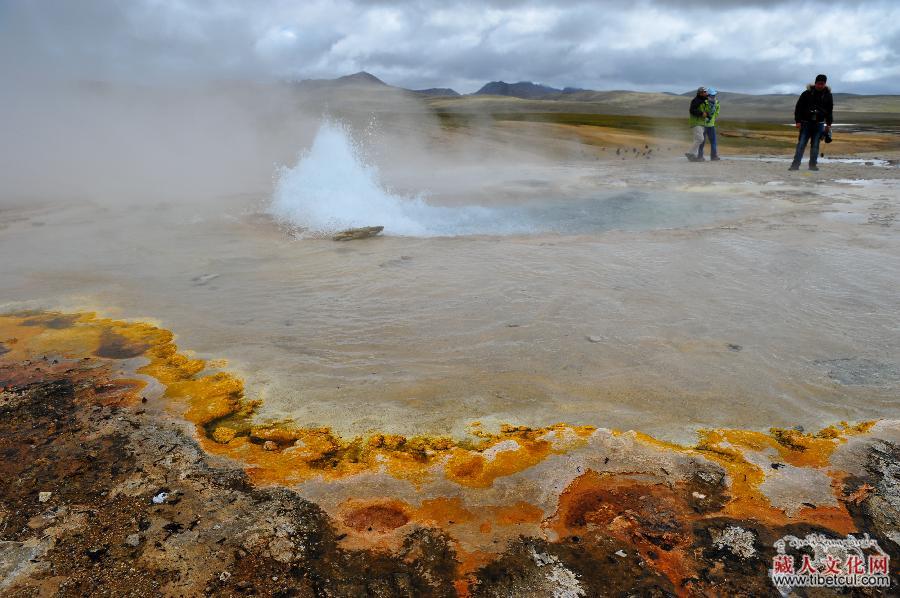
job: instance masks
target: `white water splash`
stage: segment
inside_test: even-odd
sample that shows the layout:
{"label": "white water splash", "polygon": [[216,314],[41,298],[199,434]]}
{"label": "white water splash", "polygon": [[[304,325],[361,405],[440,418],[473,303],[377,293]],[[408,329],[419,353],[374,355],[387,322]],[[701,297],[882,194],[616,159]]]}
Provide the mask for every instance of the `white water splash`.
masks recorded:
{"label": "white water splash", "polygon": [[365,163],[347,131],[338,124],[326,122],[321,125],[310,151],[301,156],[296,166],[281,170],[269,212],[279,221],[293,227],[310,236],[327,235],[344,229],[367,226],[383,226],[387,235],[410,236],[446,236],[462,234],[529,232],[510,225],[503,225],[494,210],[480,206],[450,207],[431,206],[421,197],[404,197],[390,192],[382,186],[377,169]]}

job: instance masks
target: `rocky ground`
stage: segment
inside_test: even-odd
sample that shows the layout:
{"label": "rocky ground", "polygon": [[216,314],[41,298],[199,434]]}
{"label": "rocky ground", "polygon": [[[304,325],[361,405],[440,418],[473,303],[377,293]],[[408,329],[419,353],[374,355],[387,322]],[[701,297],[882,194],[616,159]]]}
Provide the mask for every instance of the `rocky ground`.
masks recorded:
{"label": "rocky ground", "polygon": [[423,529],[409,536],[400,555],[342,550],[326,515],[317,507],[280,488],[259,489],[253,486],[239,466],[206,456],[176,423],[153,417],[130,400],[132,387],[111,382],[109,368],[89,361],[4,363],[0,376],[3,392],[0,404],[0,445],[3,455],[0,489],[0,588],[6,596],[64,595],[262,595],[267,596],[454,595],[454,554],[438,531]]}

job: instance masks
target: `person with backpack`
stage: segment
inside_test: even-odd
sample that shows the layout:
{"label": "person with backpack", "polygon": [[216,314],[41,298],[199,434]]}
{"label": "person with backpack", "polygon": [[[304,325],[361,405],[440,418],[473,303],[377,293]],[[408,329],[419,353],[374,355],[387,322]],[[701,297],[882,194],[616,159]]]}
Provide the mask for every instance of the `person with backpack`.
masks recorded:
{"label": "person with backpack", "polygon": [[704,140],[701,144],[698,153],[698,157],[701,161],[704,160],[704,149],[707,139],[710,143],[710,161],[720,161],[717,149],[716,121],[720,110],[720,104],[717,98],[717,90],[714,88],[708,88],[708,98],[706,102],[705,109],[707,116],[704,128]]}
{"label": "person with backpack", "polygon": [[693,144],[690,151],[685,153],[686,158],[692,162],[704,161],[699,156],[700,147],[704,140],[704,136],[706,121],[708,114],[705,110],[707,106],[708,91],[706,87],[699,87],[696,96],[692,99],[689,110],[689,124],[693,133]]}
{"label": "person with backpack", "polygon": [[830,87],[826,85],[827,79],[826,75],[818,74],[813,85],[807,85],[806,89],[800,96],[796,104],[794,117],[795,125],[800,131],[793,161],[789,169],[793,171],[799,170],[807,143],[810,143],[809,170],[818,171],[817,162],[819,155],[819,144],[823,136],[830,136],[833,119],[833,99]]}

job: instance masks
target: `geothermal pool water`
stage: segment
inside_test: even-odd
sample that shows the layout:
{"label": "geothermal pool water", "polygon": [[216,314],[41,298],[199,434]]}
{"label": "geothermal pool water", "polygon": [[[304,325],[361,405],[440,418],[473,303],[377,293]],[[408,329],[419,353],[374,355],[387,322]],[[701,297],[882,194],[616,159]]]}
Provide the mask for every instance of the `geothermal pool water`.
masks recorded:
{"label": "geothermal pool water", "polygon": [[682,193],[651,194],[642,191],[591,189],[587,195],[577,193],[569,197],[554,197],[552,188],[542,197],[511,202],[495,202],[491,205],[434,205],[420,195],[407,197],[387,191],[380,182],[378,171],[365,163],[359,150],[347,132],[339,126],[327,123],[321,127],[309,152],[303,154],[295,168],[282,168],[269,211],[278,221],[305,237],[326,236],[348,228],[382,225],[390,236],[436,237],[483,235],[525,235],[547,233],[567,235],[618,230],[641,230],[703,224],[723,219],[740,211],[740,203],[710,202],[706,197]]}
{"label": "geothermal pool water", "polygon": [[[268,194],[143,202],[87,201],[56,202],[9,209],[0,236],[3,280],[2,308],[90,309],[123,318],[148,318],[178,333],[179,346],[211,359],[223,358],[246,380],[248,397],[264,399],[260,418],[292,417],[305,426],[329,426],[345,436],[375,431],[464,435],[469,423],[540,425],[562,422],[641,430],[662,438],[685,441],[700,427],[816,426],[894,415],[900,382],[898,333],[900,258],[897,235],[854,219],[826,218],[789,200],[793,191],[750,182],[699,189],[676,181],[633,186],[615,183],[614,168],[575,164],[498,173],[492,185],[528,192],[499,194],[494,201],[442,194],[392,192],[338,128],[326,128],[296,166],[281,171],[272,198]],[[816,192],[839,198],[844,209],[866,209],[872,188],[835,183]],[[338,244],[322,236],[341,228],[384,224],[386,237]]]}

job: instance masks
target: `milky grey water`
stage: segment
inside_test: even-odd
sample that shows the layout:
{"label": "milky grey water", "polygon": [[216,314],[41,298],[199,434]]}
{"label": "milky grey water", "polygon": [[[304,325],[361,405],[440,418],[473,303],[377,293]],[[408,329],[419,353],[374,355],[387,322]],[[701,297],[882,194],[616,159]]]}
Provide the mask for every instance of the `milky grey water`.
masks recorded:
{"label": "milky grey water", "polygon": [[[6,310],[29,305],[67,309],[91,309],[122,318],[149,318],[176,332],[180,346],[209,358],[228,358],[232,368],[246,377],[249,396],[264,399],[263,417],[294,417],[304,424],[332,426],[346,435],[375,430],[463,434],[468,422],[544,425],[560,421],[638,430],[685,441],[698,426],[814,426],[841,420],[896,416],[898,395],[900,242],[893,229],[824,218],[766,194],[695,193],[685,189],[583,189],[567,194],[487,206],[493,216],[528,227],[529,234],[438,237],[387,237],[349,243],[294,238],[265,215],[265,195],[162,202],[35,202],[3,208],[0,232],[0,301]],[[833,184],[840,194],[857,193],[863,203],[871,189]]]}

